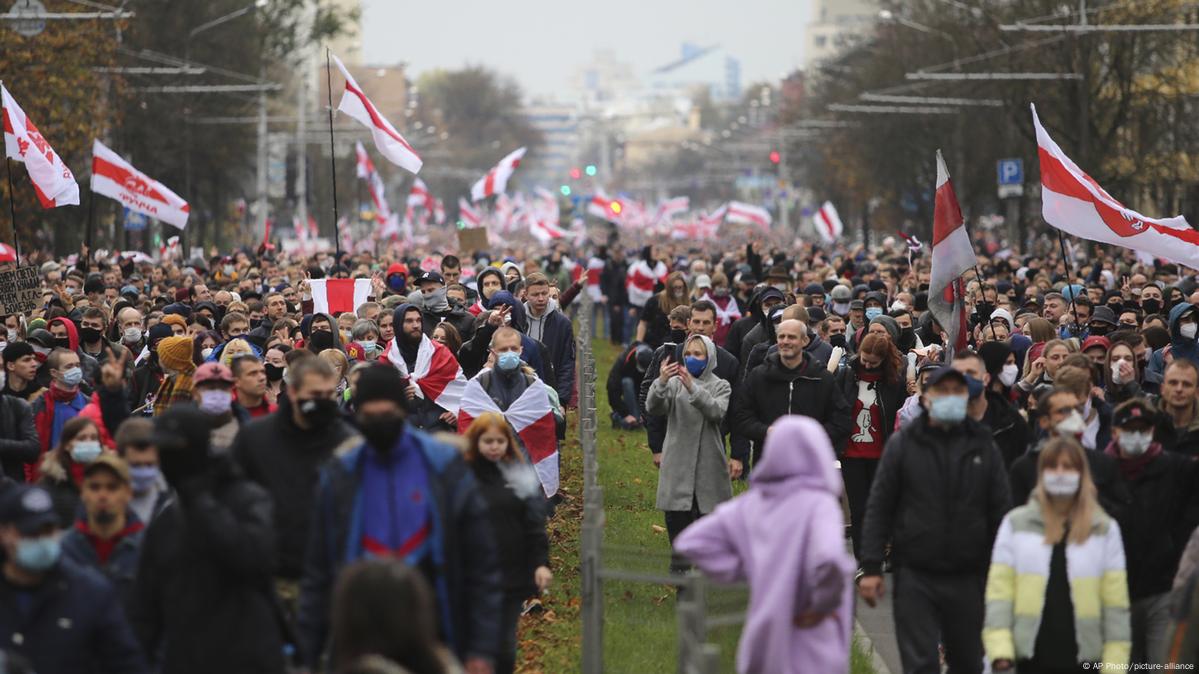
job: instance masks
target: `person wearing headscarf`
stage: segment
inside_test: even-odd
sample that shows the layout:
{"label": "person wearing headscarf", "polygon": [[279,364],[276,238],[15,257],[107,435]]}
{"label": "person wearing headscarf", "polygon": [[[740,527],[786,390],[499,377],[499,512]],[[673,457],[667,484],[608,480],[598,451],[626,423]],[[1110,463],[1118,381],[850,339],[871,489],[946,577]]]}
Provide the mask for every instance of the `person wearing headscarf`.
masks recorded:
{"label": "person wearing headscarf", "polygon": [[192,359],[193,345],[192,338],[185,336],[171,336],[160,341],[157,348],[158,360],[165,376],[153,400],[154,416],[160,416],[176,404],[190,402],[192,398],[192,376],[196,367]]}

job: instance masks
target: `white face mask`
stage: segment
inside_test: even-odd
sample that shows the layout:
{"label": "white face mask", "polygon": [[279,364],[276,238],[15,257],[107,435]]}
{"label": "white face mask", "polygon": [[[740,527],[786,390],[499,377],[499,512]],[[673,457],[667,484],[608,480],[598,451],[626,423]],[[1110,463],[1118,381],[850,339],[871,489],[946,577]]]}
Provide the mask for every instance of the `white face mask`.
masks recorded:
{"label": "white face mask", "polygon": [[1046,472],[1042,474],[1042,486],[1047,493],[1053,496],[1072,496],[1078,492],[1080,484],[1081,476],[1078,471],[1063,471],[1061,472]]}
{"label": "white face mask", "polygon": [[1121,366],[1124,361],[1113,360],[1111,363],[1111,377],[1114,384],[1121,385],[1128,383],[1128,381],[1123,378],[1120,371],[1121,370]]}
{"label": "white face mask", "polygon": [[1013,363],[1011,364],[1005,364],[1003,367],[999,377],[1000,382],[1006,387],[1011,387],[1016,381],[1019,375],[1019,369],[1017,365]]}
{"label": "white face mask", "polygon": [[1072,437],[1084,432],[1086,428],[1085,422],[1081,414],[1076,410],[1072,410],[1069,415],[1055,426],[1055,431],[1060,435]]}
{"label": "white face mask", "polygon": [[125,343],[130,344],[134,344],[141,340],[142,336],[142,332],[141,329],[135,326],[127,327],[123,332],[123,338]]}
{"label": "white face mask", "polygon": [[1144,455],[1153,441],[1153,432],[1150,430],[1140,432],[1122,431],[1118,440],[1118,445],[1125,455],[1132,457]]}
{"label": "white face mask", "polygon": [[1186,339],[1195,339],[1196,335],[1199,334],[1199,324],[1192,323],[1188,323],[1179,326],[1179,331],[1181,336]]}

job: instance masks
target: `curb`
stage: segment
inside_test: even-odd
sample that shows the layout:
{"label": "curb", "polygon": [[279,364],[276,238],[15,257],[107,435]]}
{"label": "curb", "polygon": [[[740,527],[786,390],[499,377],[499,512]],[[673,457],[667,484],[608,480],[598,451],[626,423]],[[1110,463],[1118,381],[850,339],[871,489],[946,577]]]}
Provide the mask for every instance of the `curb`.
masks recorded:
{"label": "curb", "polygon": [[876,674],[891,674],[891,671],[875,648],[872,641],[857,619],[855,617],[854,622],[854,636],[863,647],[869,652],[871,660],[871,666]]}

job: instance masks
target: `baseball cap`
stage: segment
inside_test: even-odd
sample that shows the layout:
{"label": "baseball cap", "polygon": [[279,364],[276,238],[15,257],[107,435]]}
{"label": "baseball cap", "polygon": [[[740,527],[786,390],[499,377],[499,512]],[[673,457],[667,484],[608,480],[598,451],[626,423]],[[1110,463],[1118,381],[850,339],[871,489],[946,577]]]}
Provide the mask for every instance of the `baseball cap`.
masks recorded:
{"label": "baseball cap", "polygon": [[421,273],[417,280],[417,284],[428,282],[433,282],[444,285],[444,278],[438,271],[429,270]]}
{"label": "baseball cap", "polygon": [[711,288],[712,284],[710,276],[706,274],[699,274],[695,280],[695,288]]}
{"label": "baseball cap", "polygon": [[30,485],[17,485],[7,489],[0,500],[0,523],[14,525],[22,535],[32,536],[41,532],[47,525],[60,526],[59,518],[55,512],[50,494],[42,487]]}
{"label": "baseball cap", "polygon": [[962,383],[969,387],[969,377],[965,374],[947,365],[943,365],[930,373],[928,377],[926,385],[931,386],[936,385],[950,378],[955,378]]}
{"label": "baseball cap", "polygon": [[218,362],[208,362],[199,366],[195,371],[192,378],[194,386],[210,382],[222,382],[230,385],[234,382],[234,378],[229,368]]}
{"label": "baseball cap", "polygon": [[807,285],[804,289],[804,295],[816,295],[823,296],[825,293],[823,286],[819,284],[812,283]]}
{"label": "baseball cap", "polygon": [[107,470],[111,472],[122,482],[127,485],[131,484],[130,470],[126,461],[113,453],[109,452],[102,452],[99,456],[90,463],[86,464],[83,469],[83,474],[85,478],[100,470]]}
{"label": "baseball cap", "polygon": [[1142,423],[1148,425],[1153,425],[1157,416],[1157,409],[1146,401],[1139,399],[1135,399],[1117,407],[1113,414],[1112,425],[1116,427],[1122,427],[1134,423]]}
{"label": "baseball cap", "polygon": [[864,301],[861,299],[855,299],[850,301],[850,310],[864,310]]}
{"label": "baseball cap", "polygon": [[850,289],[843,285],[838,285],[833,287],[830,293],[831,297],[834,302],[849,302],[852,298],[852,293]]}
{"label": "baseball cap", "polygon": [[1093,335],[1086,338],[1082,343],[1081,350],[1084,352],[1093,347],[1101,347],[1106,351],[1110,349],[1111,342],[1106,336]]}

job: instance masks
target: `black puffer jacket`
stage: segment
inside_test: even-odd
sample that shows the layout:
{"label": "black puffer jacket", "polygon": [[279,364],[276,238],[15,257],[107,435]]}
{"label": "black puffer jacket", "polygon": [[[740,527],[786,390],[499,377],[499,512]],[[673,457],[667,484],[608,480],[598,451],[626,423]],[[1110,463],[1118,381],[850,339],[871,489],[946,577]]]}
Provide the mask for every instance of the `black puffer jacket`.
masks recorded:
{"label": "black puffer jacket", "polygon": [[868,575],[880,575],[886,543],[892,542],[892,558],[896,564],[932,573],[985,573],[989,565],[994,536],[1010,504],[1010,493],[1002,459],[986,427],[970,419],[953,428],[934,428],[924,414],[890,437],[876,472],[867,507],[862,542],[862,568]]}
{"label": "black puffer jacket", "polygon": [[[881,379],[873,384],[876,393],[882,419],[882,436],[884,443],[890,436],[895,426],[896,415],[907,399],[906,385],[902,379],[898,381],[885,381]],[[859,379],[858,374],[859,356],[855,355],[848,360],[844,366],[838,368],[834,376],[838,388],[846,401],[851,416],[859,393]],[[834,449],[840,456],[845,450],[845,446],[834,445]],[[850,424],[852,429],[854,421],[851,417]]]}
{"label": "black puffer jacket", "polygon": [[794,370],[785,369],[777,353],[768,356],[763,364],[744,376],[732,404],[736,407],[731,424],[745,437],[757,443],[762,443],[770,424],[783,415],[796,414],[812,417],[823,425],[834,448],[842,447],[849,435],[851,423],[851,409],[825,366],[805,354],[802,364]]}
{"label": "black puffer jacket", "polygon": [[0,394],[0,464],[4,475],[18,482],[25,482],[24,464],[36,462],[40,451],[40,444],[30,404],[18,397]]}
{"label": "black puffer jacket", "polygon": [[991,429],[996,444],[1008,468],[1026,451],[1032,439],[1032,432],[1027,422],[1011,402],[995,391],[989,390],[985,393],[988,407],[981,422]]}

